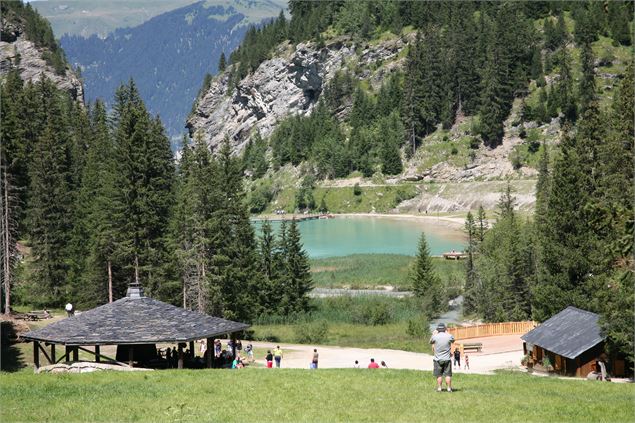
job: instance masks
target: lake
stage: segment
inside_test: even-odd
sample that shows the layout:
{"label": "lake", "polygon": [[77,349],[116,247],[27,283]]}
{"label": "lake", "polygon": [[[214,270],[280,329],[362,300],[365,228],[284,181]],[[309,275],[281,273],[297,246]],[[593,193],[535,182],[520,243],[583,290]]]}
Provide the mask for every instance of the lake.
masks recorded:
{"label": "lake", "polygon": [[[311,258],[318,258],[344,256],[355,254],[367,254],[374,253],[389,254],[416,255],[419,239],[422,232],[426,234],[430,255],[438,255],[452,250],[461,251],[465,248],[465,236],[459,228],[451,227],[444,222],[439,223],[431,219],[407,219],[396,217],[345,216],[331,219],[308,220],[299,222],[303,245]],[[272,226],[276,233],[279,229],[281,222],[277,221],[271,221]],[[258,233],[261,222],[254,222]]]}

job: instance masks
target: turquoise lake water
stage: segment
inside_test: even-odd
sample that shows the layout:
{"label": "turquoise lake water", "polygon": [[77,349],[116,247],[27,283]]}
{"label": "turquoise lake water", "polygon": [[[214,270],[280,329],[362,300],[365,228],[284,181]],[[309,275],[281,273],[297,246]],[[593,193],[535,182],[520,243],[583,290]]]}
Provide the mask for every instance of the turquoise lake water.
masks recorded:
{"label": "turquoise lake water", "polygon": [[[465,244],[465,236],[461,231],[433,221],[411,220],[387,217],[337,217],[333,219],[310,220],[299,222],[303,245],[311,258],[321,258],[374,253],[389,254],[416,255],[419,240],[421,233],[425,233],[431,255],[438,255],[452,250],[463,251]],[[277,233],[281,222],[273,221],[272,226]],[[253,222],[258,230],[261,222]]]}

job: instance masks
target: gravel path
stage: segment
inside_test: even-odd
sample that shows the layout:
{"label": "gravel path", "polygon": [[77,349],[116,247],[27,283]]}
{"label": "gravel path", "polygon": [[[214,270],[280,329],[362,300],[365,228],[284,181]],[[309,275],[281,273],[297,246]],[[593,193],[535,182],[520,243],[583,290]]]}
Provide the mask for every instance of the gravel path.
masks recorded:
{"label": "gravel path", "polygon": [[[359,361],[360,367],[365,368],[373,357],[376,362],[386,361],[388,368],[421,370],[432,371],[432,356],[428,354],[386,349],[373,349],[351,348],[331,346],[317,346],[290,344],[279,344],[283,350],[284,356],[282,363],[282,368],[301,368],[308,369],[312,356],[314,347],[319,351],[319,368],[352,368],[355,360]],[[504,336],[476,339],[470,339],[469,342],[482,342],[484,346],[482,353],[468,353],[470,360],[470,369],[466,370],[453,368],[454,373],[467,373],[490,374],[495,370],[502,369],[518,368],[523,354],[522,345],[518,336]],[[252,342],[256,348],[273,349],[277,344],[262,342]],[[264,366],[264,357],[256,357],[258,363]]]}

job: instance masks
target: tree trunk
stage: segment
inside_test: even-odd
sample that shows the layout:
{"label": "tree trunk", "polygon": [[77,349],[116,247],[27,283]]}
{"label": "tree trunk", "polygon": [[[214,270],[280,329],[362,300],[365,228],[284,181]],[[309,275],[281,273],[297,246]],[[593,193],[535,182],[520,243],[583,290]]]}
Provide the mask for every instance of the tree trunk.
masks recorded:
{"label": "tree trunk", "polygon": [[138,284],[139,284],[139,268],[138,257],[136,253],[135,256],[135,283]]}
{"label": "tree trunk", "polygon": [[109,302],[112,303],[113,301],[112,281],[112,274],[111,261],[109,260],[107,261],[108,273],[108,286]]}
{"label": "tree trunk", "polygon": [[6,167],[3,171],[4,192],[3,211],[2,209],[3,219],[2,225],[4,229],[3,234],[3,262],[4,272],[3,276],[4,280],[5,300],[5,306],[4,308],[6,316],[10,314],[10,301],[11,279],[11,240],[9,226],[9,199],[8,192],[9,190]]}

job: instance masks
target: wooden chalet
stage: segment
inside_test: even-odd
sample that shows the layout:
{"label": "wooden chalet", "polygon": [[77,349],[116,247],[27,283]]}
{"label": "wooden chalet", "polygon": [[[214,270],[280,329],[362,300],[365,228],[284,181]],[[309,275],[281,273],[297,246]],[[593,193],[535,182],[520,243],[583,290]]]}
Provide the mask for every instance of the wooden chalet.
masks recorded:
{"label": "wooden chalet", "polygon": [[[40,365],[40,351],[51,365],[63,361],[78,361],[79,350],[94,354],[96,363],[104,359],[120,364],[131,365],[150,366],[159,359],[156,344],[161,343],[169,343],[178,344],[178,368],[184,368],[184,346],[189,343],[190,351],[194,351],[194,341],[206,338],[208,346],[205,357],[206,368],[213,367],[213,339],[221,335],[230,334],[246,329],[250,325],[214,317],[194,311],[187,310],[144,296],[143,289],[138,285],[134,284],[128,287],[127,296],[118,300],[51,324],[41,329],[29,332],[22,338],[33,342],[34,363],[36,368]],[[100,347],[106,345],[117,345],[117,360],[101,354]],[[56,358],[56,345],[64,346],[65,350],[63,356]]]}
{"label": "wooden chalet", "polygon": [[[542,362],[547,356],[555,372],[559,374],[568,376],[585,377],[591,372],[596,370],[597,361],[606,356],[604,352],[604,340],[598,322],[600,315],[570,306],[522,336],[524,352],[530,356],[530,360],[535,363]],[[625,361],[617,357],[612,357],[608,360],[613,376],[625,376]]]}

